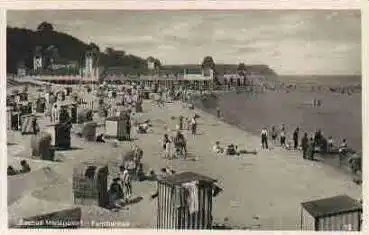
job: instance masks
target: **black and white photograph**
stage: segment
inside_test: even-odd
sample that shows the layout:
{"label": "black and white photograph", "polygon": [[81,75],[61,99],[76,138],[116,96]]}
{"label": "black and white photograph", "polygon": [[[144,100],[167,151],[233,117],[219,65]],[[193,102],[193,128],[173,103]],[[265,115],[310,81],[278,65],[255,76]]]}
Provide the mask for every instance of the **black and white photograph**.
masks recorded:
{"label": "black and white photograph", "polygon": [[85,10],[70,9],[17,10],[6,10],[6,88],[7,202],[8,228],[100,229],[104,228],[194,230],[220,230],[361,231],[363,226],[362,163],[362,25],[360,9],[354,10],[315,9],[305,10]]}

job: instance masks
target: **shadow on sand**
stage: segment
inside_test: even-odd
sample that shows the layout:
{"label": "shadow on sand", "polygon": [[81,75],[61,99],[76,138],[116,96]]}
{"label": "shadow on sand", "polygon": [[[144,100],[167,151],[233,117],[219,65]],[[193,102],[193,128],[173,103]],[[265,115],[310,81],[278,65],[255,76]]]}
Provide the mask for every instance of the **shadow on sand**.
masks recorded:
{"label": "shadow on sand", "polygon": [[55,147],[54,145],[53,149],[56,151],[70,151],[77,150],[81,150],[84,148],[76,147],[65,148],[59,147]]}

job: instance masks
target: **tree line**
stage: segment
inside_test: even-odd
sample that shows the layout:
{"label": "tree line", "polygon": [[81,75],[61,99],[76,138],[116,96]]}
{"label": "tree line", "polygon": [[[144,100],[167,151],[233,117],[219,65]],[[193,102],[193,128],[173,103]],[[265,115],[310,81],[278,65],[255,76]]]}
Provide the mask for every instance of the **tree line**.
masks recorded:
{"label": "tree line", "polygon": [[[23,65],[29,69],[33,69],[33,56],[39,54],[43,56],[43,70],[48,70],[53,62],[60,61],[76,61],[81,66],[83,66],[85,61],[85,53],[89,51],[94,54],[98,60],[99,65],[103,67],[114,67],[121,66],[126,67],[129,69],[139,70],[143,72],[147,70],[147,59],[135,55],[129,54],[122,50],[116,50],[113,48],[107,48],[103,51],[100,50],[99,46],[94,43],[90,43],[88,44],[70,35],[54,30],[53,25],[47,22],[41,22],[35,31],[27,29],[7,27],[7,73],[16,73],[18,66]],[[153,57],[148,58],[154,60],[156,66],[161,66],[160,60]]]}
{"label": "tree line", "polygon": [[[88,44],[72,36],[65,33],[56,31],[53,25],[47,22],[43,22],[38,25],[37,29],[33,31],[28,29],[7,27],[7,73],[16,73],[19,66],[23,65],[31,71],[33,68],[33,57],[38,54],[43,56],[43,72],[48,73],[51,69],[51,65],[60,61],[67,64],[69,60],[75,62],[81,66],[85,65],[85,53],[88,52],[93,54],[97,58],[97,62],[101,67],[106,68],[119,67],[127,73],[146,74],[149,70],[147,61],[154,63],[154,72],[175,73],[181,73],[187,69],[186,65],[170,66],[163,66],[158,58],[151,56],[147,58],[142,58],[136,55],[128,54],[123,50],[117,50],[111,47],[101,50],[99,46],[92,42]],[[246,74],[251,71],[255,71],[268,74],[276,74],[267,66],[262,65],[256,66],[247,66],[243,63],[232,65],[216,64],[214,60],[211,56],[205,56],[201,64],[195,66],[200,69],[212,69],[215,75],[226,73],[228,71],[242,75]]]}

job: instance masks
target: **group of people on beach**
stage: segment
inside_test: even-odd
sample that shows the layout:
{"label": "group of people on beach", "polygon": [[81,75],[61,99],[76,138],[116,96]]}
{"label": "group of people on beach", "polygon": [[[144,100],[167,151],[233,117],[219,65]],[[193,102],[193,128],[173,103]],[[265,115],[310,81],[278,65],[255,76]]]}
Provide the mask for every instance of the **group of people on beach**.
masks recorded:
{"label": "group of people on beach", "polygon": [[108,193],[109,195],[109,207],[113,209],[114,208],[118,208],[122,207],[122,203],[127,203],[130,198],[131,198],[132,192],[132,177],[128,171],[124,166],[120,166],[120,172],[118,177],[114,178],[111,184],[110,185]]}
{"label": "group of people on beach", "polygon": [[[285,124],[283,124],[278,132],[274,125],[271,129],[271,139],[273,144],[277,146],[278,138],[279,136],[279,146],[280,146],[288,150],[302,150],[302,155],[304,159],[314,160],[314,155],[316,152],[323,153],[338,153],[342,156],[347,153],[348,147],[346,140],[347,139],[343,139],[341,144],[337,148],[334,144],[332,136],[330,136],[326,139],[323,135],[320,129],[315,132],[314,136],[309,137],[306,131],[300,141],[299,139],[300,133],[300,128],[298,127],[295,128],[292,135],[292,141],[286,141],[287,134]],[[269,149],[268,141],[269,137],[268,128],[262,128],[260,136],[261,138],[261,145],[262,149]]]}
{"label": "group of people on beach", "polygon": [[143,151],[137,144],[132,145],[132,150],[122,156],[122,163],[119,167],[119,172],[118,176],[114,178],[110,186],[108,191],[109,197],[109,206],[112,208],[121,208],[123,203],[128,203],[131,198],[132,200],[132,181],[135,180],[141,181],[144,177],[143,169],[142,165]]}
{"label": "group of people on beach", "polygon": [[191,118],[185,118],[184,122],[184,118],[181,114],[178,118],[178,123],[176,126],[176,133],[173,137],[172,135],[170,138],[168,134],[164,134],[163,138],[163,142],[164,158],[169,159],[178,158],[182,158],[186,159],[187,153],[187,147],[186,140],[182,132],[184,130],[191,130],[192,135],[196,136],[197,132],[197,120],[198,116],[196,114]]}

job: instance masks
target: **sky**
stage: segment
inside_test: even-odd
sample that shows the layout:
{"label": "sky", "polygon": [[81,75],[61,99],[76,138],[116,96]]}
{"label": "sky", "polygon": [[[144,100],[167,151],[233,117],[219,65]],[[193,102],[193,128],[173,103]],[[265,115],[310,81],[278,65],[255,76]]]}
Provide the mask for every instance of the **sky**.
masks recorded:
{"label": "sky", "polygon": [[101,50],[110,47],[143,57],[153,56],[161,60],[162,64],[200,64],[204,56],[212,56],[216,63],[226,63],[237,64],[241,62],[248,64],[266,64],[281,75],[361,75],[361,22],[359,10],[276,10],[204,11],[171,11],[83,10],[76,11],[66,10],[33,10],[21,11],[7,11],[7,21],[9,27],[21,27],[35,30],[38,24],[44,21],[51,23],[56,31],[62,31],[78,38],[87,43],[93,42],[99,45]]}

